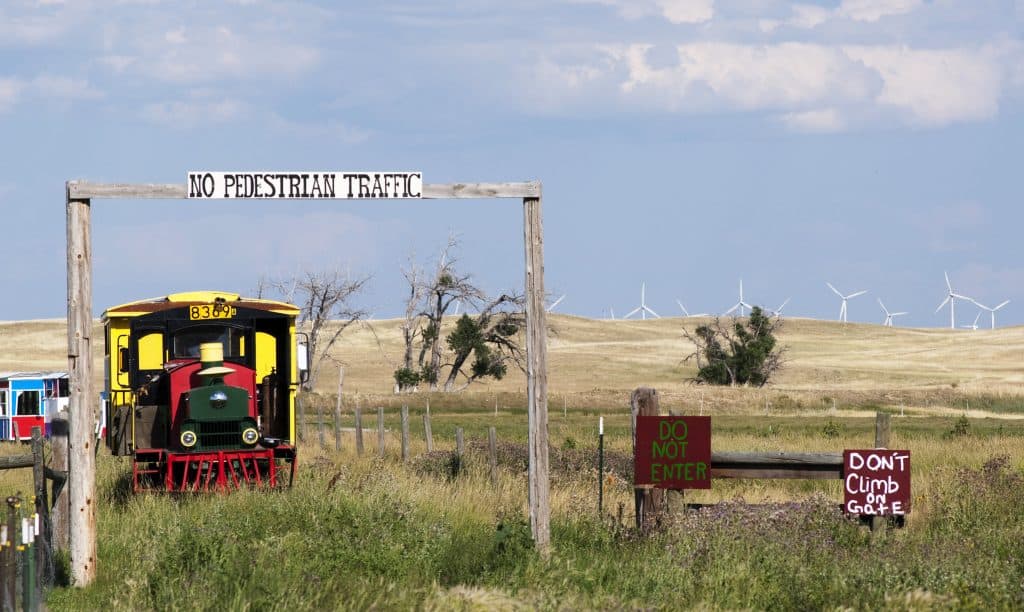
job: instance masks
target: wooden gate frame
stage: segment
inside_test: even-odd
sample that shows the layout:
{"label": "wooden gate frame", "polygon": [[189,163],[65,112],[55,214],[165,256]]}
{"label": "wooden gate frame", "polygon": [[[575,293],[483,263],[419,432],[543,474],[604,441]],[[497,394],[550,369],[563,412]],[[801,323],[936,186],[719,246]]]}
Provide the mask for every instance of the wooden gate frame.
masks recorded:
{"label": "wooden gate frame", "polygon": [[[96,420],[91,357],[92,296],[91,199],[187,199],[187,184],[139,184],[68,181],[66,185],[67,235],[67,325],[70,397],[69,442],[69,518],[71,571],[75,586],[83,587],[92,583],[96,574],[95,448],[91,448]],[[468,199],[523,198],[524,226],[529,479],[528,490],[531,531],[537,550],[546,555],[550,546],[549,472],[547,399],[546,326],[540,182],[423,184],[423,199]]]}

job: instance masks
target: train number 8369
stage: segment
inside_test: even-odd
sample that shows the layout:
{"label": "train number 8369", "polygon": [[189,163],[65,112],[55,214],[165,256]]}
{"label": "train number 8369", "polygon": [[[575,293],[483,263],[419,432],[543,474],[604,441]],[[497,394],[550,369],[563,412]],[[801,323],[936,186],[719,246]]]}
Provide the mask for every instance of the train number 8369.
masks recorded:
{"label": "train number 8369", "polygon": [[219,304],[205,304],[203,305],[194,305],[189,308],[189,320],[229,319],[234,317],[237,311],[235,307]]}

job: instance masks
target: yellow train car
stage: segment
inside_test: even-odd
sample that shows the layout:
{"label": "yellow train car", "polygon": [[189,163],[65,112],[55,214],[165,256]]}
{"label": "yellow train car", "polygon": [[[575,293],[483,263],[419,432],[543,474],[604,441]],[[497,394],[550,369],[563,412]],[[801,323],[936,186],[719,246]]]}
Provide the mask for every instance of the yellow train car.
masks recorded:
{"label": "yellow train car", "polygon": [[104,374],[107,405],[106,442],[113,454],[133,457],[133,486],[136,491],[148,488],[185,491],[232,488],[246,484],[278,486],[285,480],[279,474],[282,467],[290,467],[289,484],[294,476],[296,453],[295,393],[305,374],[305,345],[297,343],[296,324],[299,309],[291,304],[211,290],[173,294],[111,307],[104,312]]}

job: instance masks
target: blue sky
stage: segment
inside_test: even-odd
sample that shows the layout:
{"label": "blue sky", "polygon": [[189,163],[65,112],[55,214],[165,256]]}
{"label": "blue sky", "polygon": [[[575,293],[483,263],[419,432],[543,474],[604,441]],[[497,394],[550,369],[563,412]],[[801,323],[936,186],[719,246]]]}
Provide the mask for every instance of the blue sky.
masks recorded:
{"label": "blue sky", "polygon": [[[835,319],[840,305],[825,281],[845,292],[870,290],[849,303],[850,321],[881,322],[880,297],[890,309],[911,311],[900,324],[948,327],[948,312],[933,313],[945,294],[944,269],[957,289],[989,305],[1014,300],[996,316],[999,326],[1024,323],[1020,149],[1024,141],[1024,1],[848,0],[818,3],[706,0],[492,0],[316,3],[246,0],[211,2],[7,0],[0,5],[0,258],[0,320],[61,317],[65,309],[64,181],[183,182],[189,170],[419,170],[427,182],[542,180],[544,187],[546,284],[554,296],[568,294],[557,310],[587,316],[621,315],[637,305],[641,281],[647,283],[647,304],[663,315],[678,314],[677,297],[692,311],[721,312],[733,304],[742,277],[747,301],[774,307],[791,296],[786,314]],[[374,276],[364,304],[380,317],[398,314],[403,293],[399,268],[410,256],[429,260],[453,231],[462,239],[461,262],[490,291],[522,286],[521,206],[515,201],[287,202],[94,201],[95,312],[124,301],[200,287],[252,292],[259,278],[330,266]],[[958,308],[958,325],[973,322],[975,307]]]}

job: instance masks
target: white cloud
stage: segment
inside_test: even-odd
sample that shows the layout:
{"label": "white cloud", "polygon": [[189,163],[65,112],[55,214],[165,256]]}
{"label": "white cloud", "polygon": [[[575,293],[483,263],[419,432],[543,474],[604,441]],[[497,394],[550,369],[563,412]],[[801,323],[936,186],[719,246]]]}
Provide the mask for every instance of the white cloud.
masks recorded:
{"label": "white cloud", "polygon": [[689,23],[694,24],[703,23],[711,20],[714,15],[714,0],[568,0],[573,3],[598,4],[614,7],[622,17],[632,20],[653,16],[659,16],[675,24]]}
{"label": "white cloud", "polygon": [[0,112],[4,112],[12,108],[18,101],[23,85],[19,80],[11,78],[0,78]]}
{"label": "white cloud", "polygon": [[791,42],[757,45],[717,42],[695,42],[676,46],[676,59],[665,62],[664,54],[652,62],[653,44],[605,45],[592,46],[588,57],[577,48],[566,50],[564,59],[548,56],[540,60],[533,75],[542,85],[543,95],[529,99],[535,108],[547,112],[574,112],[582,108],[594,108],[685,113],[768,112],[791,129],[805,131],[838,131],[880,120],[929,127],[990,119],[998,113],[1001,99],[1012,93],[1020,76],[1021,45],[1013,43],[973,48],[923,49],[889,45],[836,46]]}
{"label": "white cloud", "polygon": [[122,68],[127,67],[143,75],[174,83],[185,84],[211,82],[261,80],[276,80],[293,77],[306,72],[319,62],[320,52],[315,48],[302,43],[267,37],[260,38],[241,33],[229,27],[221,26],[200,26],[189,30],[187,40],[183,29],[168,32],[160,38],[139,41],[139,46],[135,51],[124,54],[130,60],[120,62]]}
{"label": "white cloud", "polygon": [[1001,70],[994,58],[983,51],[963,49],[918,50],[892,46],[874,46],[870,47],[846,47],[846,53],[879,73],[884,81],[883,89],[877,98],[878,104],[897,108],[910,113],[915,122],[930,125],[943,125],[958,121],[989,119],[997,113],[1001,88]]}
{"label": "white cloud", "polygon": [[76,78],[48,75],[44,74],[34,78],[30,85],[31,91],[35,94],[52,101],[63,102],[75,100],[98,99],[104,96],[103,92],[95,88],[85,78]]}
{"label": "white cloud", "polygon": [[190,128],[200,125],[220,123],[237,119],[246,112],[247,106],[242,102],[229,98],[215,100],[205,100],[171,101],[147,104],[143,107],[142,114],[143,118],[153,122],[179,128]]}
{"label": "white cloud", "polygon": [[919,0],[843,0],[841,4],[836,11],[836,15],[857,21],[876,22],[882,18],[887,16],[908,14],[922,6],[923,2]]}
{"label": "white cloud", "polygon": [[838,132],[845,129],[846,123],[838,110],[834,108],[787,113],[781,115],[780,120],[788,127],[795,131],[825,133]]}
{"label": "white cloud", "polygon": [[657,0],[656,4],[661,10],[662,15],[669,21],[676,24],[685,23],[701,23],[712,20],[714,13],[714,0]]}
{"label": "white cloud", "polygon": [[817,5],[795,3],[790,7],[791,15],[784,19],[764,18],[757,23],[763,32],[773,32],[784,25],[802,29],[812,29],[837,19],[846,19],[857,22],[874,23],[885,17],[909,14],[924,5],[921,0],[843,0],[839,7],[832,9]]}
{"label": "white cloud", "polygon": [[713,108],[725,104],[735,109],[787,109],[818,105],[836,100],[844,101],[869,99],[877,89],[877,78],[861,64],[854,62],[839,50],[818,45],[799,43],[785,43],[761,46],[703,42],[678,46],[679,61],[677,66],[659,69],[652,68],[645,58],[646,47],[641,45],[631,46],[625,54],[629,77],[621,86],[626,94],[659,97],[665,106],[675,110]]}

